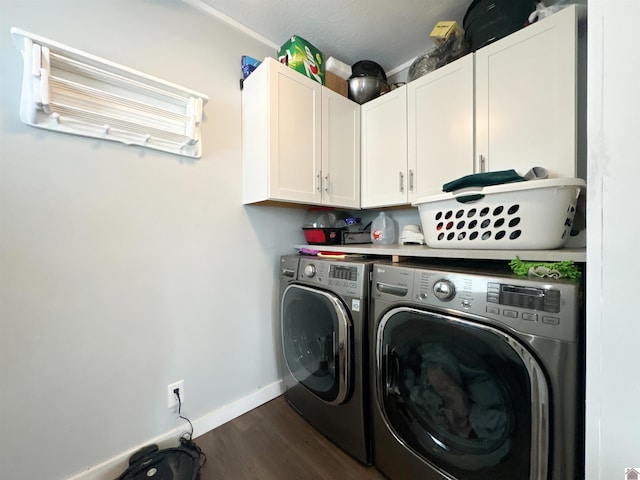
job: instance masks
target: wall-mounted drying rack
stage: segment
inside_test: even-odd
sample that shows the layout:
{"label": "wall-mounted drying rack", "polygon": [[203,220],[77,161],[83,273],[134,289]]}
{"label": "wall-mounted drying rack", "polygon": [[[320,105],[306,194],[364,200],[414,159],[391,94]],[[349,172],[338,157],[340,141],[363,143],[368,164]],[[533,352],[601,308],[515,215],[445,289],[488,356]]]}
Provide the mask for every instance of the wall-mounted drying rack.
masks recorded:
{"label": "wall-mounted drying rack", "polygon": [[13,27],[11,33],[17,48],[21,51],[24,61],[20,115],[22,122],[37,127],[62,132],[136,145],[196,158],[202,156],[201,125],[203,105],[209,100],[206,95],[140,72]]}

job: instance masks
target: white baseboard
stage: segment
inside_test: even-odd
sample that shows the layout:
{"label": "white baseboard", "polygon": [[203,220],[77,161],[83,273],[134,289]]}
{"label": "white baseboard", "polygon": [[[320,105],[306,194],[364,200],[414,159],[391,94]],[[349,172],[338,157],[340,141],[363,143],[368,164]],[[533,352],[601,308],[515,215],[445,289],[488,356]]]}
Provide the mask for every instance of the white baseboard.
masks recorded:
{"label": "white baseboard", "polygon": [[[277,381],[253,393],[209,413],[193,421],[194,433],[194,439],[239,416],[271,400],[284,393],[284,386],[282,381]],[[142,447],[152,444],[157,444],[160,448],[175,447],[178,438],[185,430],[184,425],[146,442],[128,451],[122,453],[102,463],[69,478],[68,480],[114,480],[124,472],[128,466],[129,457]]]}

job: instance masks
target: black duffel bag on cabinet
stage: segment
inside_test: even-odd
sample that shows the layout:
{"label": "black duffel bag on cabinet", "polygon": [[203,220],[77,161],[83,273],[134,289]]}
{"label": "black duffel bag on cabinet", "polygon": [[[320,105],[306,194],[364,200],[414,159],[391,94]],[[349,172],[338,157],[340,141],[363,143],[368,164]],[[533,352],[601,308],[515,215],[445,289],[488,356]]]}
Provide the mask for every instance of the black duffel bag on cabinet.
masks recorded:
{"label": "black duffel bag on cabinet", "polygon": [[494,41],[504,37],[522,28],[528,24],[529,15],[536,10],[536,0],[474,0],[467,9],[463,21],[464,35],[470,51],[474,51]]}

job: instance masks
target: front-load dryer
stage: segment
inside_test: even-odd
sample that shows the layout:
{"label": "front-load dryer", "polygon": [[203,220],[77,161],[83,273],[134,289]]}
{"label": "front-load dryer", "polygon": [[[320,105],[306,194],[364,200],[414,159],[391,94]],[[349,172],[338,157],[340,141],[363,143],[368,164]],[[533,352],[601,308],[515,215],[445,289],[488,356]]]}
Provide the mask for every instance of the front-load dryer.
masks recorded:
{"label": "front-load dryer", "polygon": [[364,260],[351,261],[289,255],[281,257],[280,270],[280,311],[284,373],[285,397],[289,404],[316,429],[343,450],[364,464],[371,464],[371,439],[369,434],[368,369],[367,326],[371,262]]}
{"label": "front-load dryer", "polygon": [[430,265],[374,265],[372,277],[372,409],[375,465],[391,480],[515,480],[565,480],[583,478],[584,379],[580,305],[580,282],[569,280],[535,279],[515,276],[501,263],[474,268],[466,261],[464,269]]}

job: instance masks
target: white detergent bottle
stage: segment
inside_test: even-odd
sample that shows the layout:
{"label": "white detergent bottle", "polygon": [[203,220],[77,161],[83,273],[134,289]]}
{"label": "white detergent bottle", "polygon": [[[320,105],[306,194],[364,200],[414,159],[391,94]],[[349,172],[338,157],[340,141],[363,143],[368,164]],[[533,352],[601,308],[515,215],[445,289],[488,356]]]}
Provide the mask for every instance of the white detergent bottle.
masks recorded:
{"label": "white detergent bottle", "polygon": [[395,243],[396,236],[395,225],[391,217],[387,216],[385,212],[381,212],[373,221],[371,227],[371,239],[373,244],[386,245]]}

